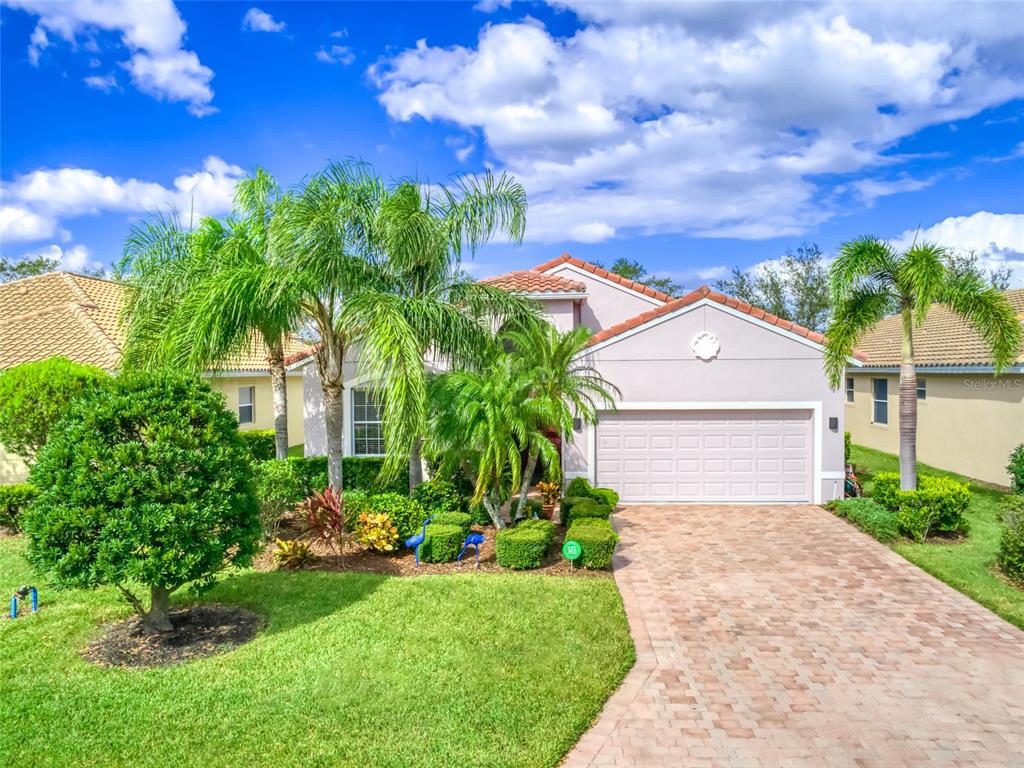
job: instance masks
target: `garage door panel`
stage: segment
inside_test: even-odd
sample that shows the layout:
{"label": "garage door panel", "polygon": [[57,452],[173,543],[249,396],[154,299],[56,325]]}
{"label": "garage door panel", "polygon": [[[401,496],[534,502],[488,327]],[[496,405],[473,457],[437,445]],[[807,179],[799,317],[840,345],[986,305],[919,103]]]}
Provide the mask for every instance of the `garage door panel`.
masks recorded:
{"label": "garage door panel", "polygon": [[615,489],[626,502],[663,501],[733,501],[798,502],[811,500],[813,479],[811,411],[695,411],[691,412],[636,412],[602,416],[597,428],[597,483]]}

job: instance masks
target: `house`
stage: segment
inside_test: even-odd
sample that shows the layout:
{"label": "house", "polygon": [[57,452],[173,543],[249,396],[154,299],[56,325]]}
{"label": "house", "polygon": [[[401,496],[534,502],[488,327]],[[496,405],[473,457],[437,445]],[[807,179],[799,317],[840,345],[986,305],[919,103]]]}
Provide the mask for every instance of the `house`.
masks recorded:
{"label": "house", "polygon": [[[1005,487],[1011,483],[1006,468],[1011,450],[1024,441],[1024,350],[1014,365],[996,377],[987,348],[976,331],[946,307],[938,304],[931,306],[925,322],[914,330],[914,344],[918,408],[917,451],[918,461]],[[848,370],[845,381],[846,423],[854,443],[892,453],[899,452],[898,395],[901,352],[901,317],[892,315],[877,323],[857,345],[867,355],[863,366]],[[1004,292],[1019,319],[1024,323],[1024,288]]]}
{"label": "house", "polygon": [[[0,370],[56,356],[64,356],[75,362],[93,365],[112,372],[119,369],[124,339],[118,321],[125,289],[121,283],[64,272],[52,272],[0,285]],[[271,383],[265,353],[255,348],[208,375],[211,387],[224,395],[228,408],[237,413],[242,430],[273,428]],[[294,445],[303,442],[302,396],[302,377],[294,374],[288,382],[289,416],[289,436]],[[19,457],[5,452],[0,445],[0,483],[21,482],[28,470]],[[285,353],[294,353],[306,346],[296,339],[289,341]]]}
{"label": "house", "polygon": [[[781,503],[817,502],[841,496],[844,478],[842,393],[830,390],[823,372],[823,336],[703,287],[677,299],[566,254],[537,267],[488,278],[485,282],[537,299],[549,320],[562,330],[584,325],[595,333],[584,355],[623,394],[615,410],[601,413],[596,428],[582,426],[563,440],[563,469],[567,477],[581,476],[618,491],[624,503],[691,502]],[[355,362],[345,363],[345,455],[364,455],[383,452],[381,413],[371,382],[358,379]],[[322,409],[315,365],[309,357],[297,357],[292,365],[310,377],[306,390],[306,454],[324,454]]]}

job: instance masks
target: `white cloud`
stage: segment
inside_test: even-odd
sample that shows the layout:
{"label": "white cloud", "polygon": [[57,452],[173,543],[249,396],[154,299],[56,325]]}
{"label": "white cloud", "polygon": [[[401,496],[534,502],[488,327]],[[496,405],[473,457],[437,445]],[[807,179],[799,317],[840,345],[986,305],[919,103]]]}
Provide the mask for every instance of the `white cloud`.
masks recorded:
{"label": "white cloud", "polygon": [[615,235],[615,229],[604,222],[587,222],[574,225],[568,229],[567,234],[569,239],[584,243],[596,243],[609,239]]}
{"label": "white cloud", "polygon": [[105,76],[88,76],[82,79],[88,87],[108,93],[109,93],[117,87],[117,81],[114,74],[109,74]]}
{"label": "white cloud", "polygon": [[92,270],[104,266],[100,262],[93,260],[91,252],[86,246],[79,244],[66,249],[56,244],[51,244],[45,247],[23,254],[19,259],[29,259],[41,257],[59,262],[58,269],[65,271],[78,272],[88,269]]}
{"label": "white cloud", "polygon": [[51,237],[56,230],[56,222],[50,217],[40,215],[27,208],[16,205],[2,205],[0,209],[0,241],[32,241]]}
{"label": "white cloud", "polygon": [[323,45],[315,54],[316,60],[329,64],[340,64],[344,66],[351,64],[355,59],[355,55],[348,46],[333,45],[327,50]]}
{"label": "white cloud", "polygon": [[278,22],[273,19],[272,15],[260,9],[253,7],[248,10],[243,19],[242,27],[247,30],[265,32],[279,32],[284,30],[287,25],[283,22]]}
{"label": "white cloud", "polygon": [[212,70],[201,64],[196,54],[181,47],[186,27],[172,0],[152,0],[142,3],[131,0],[0,0],[6,5],[26,11],[40,18],[30,38],[28,52],[29,62],[37,66],[42,51],[54,45],[50,35],[57,36],[76,47],[80,36],[86,35],[85,50],[92,49],[89,36],[97,30],[119,32],[122,43],[132,54],[129,60],[121,64],[131,73],[134,84],[139,90],[161,100],[187,102],[189,111],[198,117],[216,111],[210,104],[214,95],[209,83],[214,75]]}
{"label": "white cloud", "polygon": [[[475,46],[434,47],[423,41],[371,67],[367,73],[380,90],[379,99],[392,119],[441,121],[480,133],[500,168],[513,172],[526,186],[531,202],[527,238],[542,241],[562,240],[571,231],[595,239],[594,211],[600,211],[603,231],[678,232],[696,236],[759,238],[798,235],[841,211],[831,191],[837,177],[860,177],[855,204],[867,205],[881,196],[923,188],[931,182],[893,174],[905,160],[887,153],[898,141],[928,126],[961,119],[1024,95],[1024,72],[1017,51],[1024,42],[1024,17],[1008,4],[957,5],[955,26],[942,19],[942,9],[924,14],[870,4],[727,4],[643,2],[566,3],[578,11],[585,24],[569,36],[555,36],[535,19],[484,26]],[[864,177],[883,167],[890,173],[883,179]]]}

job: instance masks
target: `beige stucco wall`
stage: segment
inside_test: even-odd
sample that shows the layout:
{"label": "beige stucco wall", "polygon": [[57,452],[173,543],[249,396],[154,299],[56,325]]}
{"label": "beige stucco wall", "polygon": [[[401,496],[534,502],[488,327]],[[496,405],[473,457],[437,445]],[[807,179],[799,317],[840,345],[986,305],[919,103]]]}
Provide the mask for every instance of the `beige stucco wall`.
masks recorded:
{"label": "beige stucco wall", "polygon": [[[234,376],[216,375],[209,378],[211,388],[223,394],[226,401],[226,407],[238,416],[239,387],[255,386],[255,395],[254,422],[240,426],[241,431],[273,429],[273,404],[270,376]],[[300,372],[288,375],[288,429],[290,446],[302,445],[304,441],[303,398],[303,378]]]}
{"label": "beige stucco wall", "polygon": [[0,484],[10,484],[24,482],[27,478],[28,469],[20,457],[15,454],[7,452],[0,444]]}
{"label": "beige stucco wall", "polygon": [[550,274],[582,282],[586,285],[587,300],[580,307],[579,323],[596,332],[612,326],[645,312],[661,306],[663,302],[652,299],[620,285],[616,285],[583,270],[576,269],[572,265],[564,264],[547,271]]}
{"label": "beige stucco wall", "polygon": [[[917,457],[923,463],[999,485],[1008,485],[1010,480],[1005,468],[1012,448],[1024,441],[1024,375],[1010,375],[994,377],[990,374],[957,375],[937,374],[920,374],[926,382],[926,399],[918,401]],[[898,374],[881,374],[863,370],[848,374],[854,378],[854,404],[846,403],[846,427],[854,443],[895,454],[899,451],[898,406]],[[886,378],[888,382],[889,425],[879,425],[872,422],[872,382],[873,378]]]}

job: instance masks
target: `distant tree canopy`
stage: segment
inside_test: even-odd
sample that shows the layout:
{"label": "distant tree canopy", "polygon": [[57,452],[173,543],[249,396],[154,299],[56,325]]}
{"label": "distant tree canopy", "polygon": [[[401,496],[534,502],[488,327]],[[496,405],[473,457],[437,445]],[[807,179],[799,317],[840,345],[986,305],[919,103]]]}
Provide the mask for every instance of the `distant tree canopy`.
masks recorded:
{"label": "distant tree canopy", "polygon": [[717,281],[714,286],[722,292],[790,321],[814,330],[822,330],[828,322],[830,309],[828,272],[821,249],[815,244],[804,243],[794,251],[789,251],[779,260],[764,263],[755,270],[744,271],[738,267],[733,268],[730,277]]}
{"label": "distant tree canopy", "polygon": [[952,254],[948,260],[950,270],[957,275],[975,275],[999,291],[1005,291],[1009,289],[1012,276],[1012,268],[1006,267],[993,269],[987,272],[979,263],[979,259],[975,251],[971,251],[965,254],[961,253]]}
{"label": "distant tree canopy", "polygon": [[639,261],[625,258],[617,258],[610,267],[606,267],[602,262],[594,261],[594,265],[608,270],[620,276],[643,284],[674,297],[680,296],[685,292],[685,288],[668,277],[657,277],[651,274]]}
{"label": "distant tree canopy", "polygon": [[[0,284],[59,270],[61,267],[60,260],[40,254],[35,256],[25,257],[17,260],[5,257],[0,257]],[[86,268],[77,272],[81,274],[100,277],[104,274],[103,268]]]}

